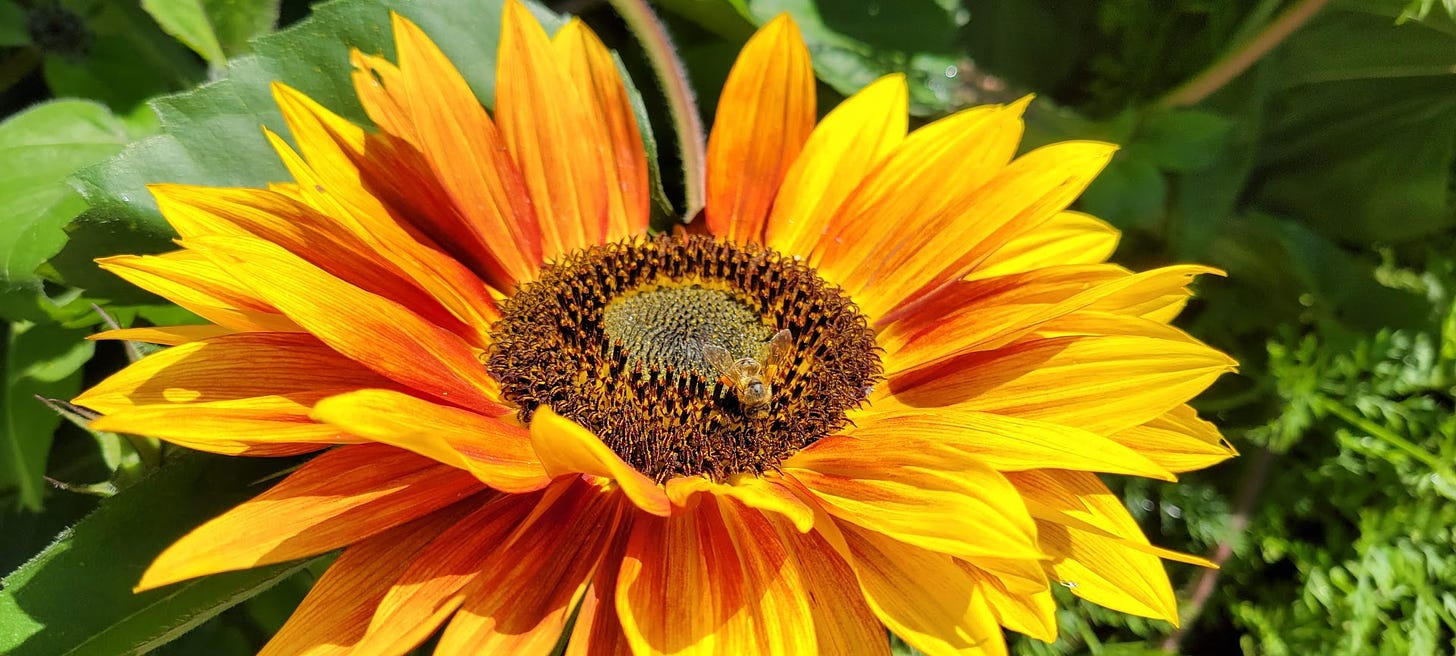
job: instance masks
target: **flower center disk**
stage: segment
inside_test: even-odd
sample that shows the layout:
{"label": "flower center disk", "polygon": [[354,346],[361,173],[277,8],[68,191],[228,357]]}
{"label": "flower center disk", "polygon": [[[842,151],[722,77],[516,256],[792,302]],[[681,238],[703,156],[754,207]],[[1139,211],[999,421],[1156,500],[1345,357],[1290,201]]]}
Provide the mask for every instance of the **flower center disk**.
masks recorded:
{"label": "flower center disk", "polygon": [[[502,306],[502,318],[493,327],[487,367],[508,400],[518,405],[524,421],[542,404],[591,430],[625,461],[659,482],[675,476],[705,474],[721,481],[735,474],[760,474],[846,423],[845,412],[861,403],[881,371],[873,334],[857,307],[838,288],[819,278],[813,269],[770,250],[694,236],[660,237],[594,247],[572,253],[545,267],[537,280],[524,284]],[[770,358],[770,340],[783,329],[789,331],[779,358]],[[727,352],[728,371],[704,354],[714,348]],[[743,390],[755,384],[768,391],[767,399]]]}

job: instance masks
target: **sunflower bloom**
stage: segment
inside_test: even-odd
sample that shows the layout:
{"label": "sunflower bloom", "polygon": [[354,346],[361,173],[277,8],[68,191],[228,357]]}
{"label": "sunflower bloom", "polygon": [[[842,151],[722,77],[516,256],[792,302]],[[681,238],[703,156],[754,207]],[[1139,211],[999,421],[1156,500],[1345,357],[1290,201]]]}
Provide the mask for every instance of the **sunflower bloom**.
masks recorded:
{"label": "sunflower bloom", "polygon": [[194,530],[155,559],[138,588],[342,550],[265,654],[403,653],[441,630],[436,654],[549,653],[567,630],[567,653],[887,654],[886,628],[926,654],[1005,653],[1002,627],[1048,641],[1056,637],[1052,585],[1117,611],[1177,622],[1175,602],[1161,559],[1200,560],[1153,547],[1097,473],[1163,478],[1228,459],[1234,452],[1186,403],[1235,363],[1170,325],[1204,266],[1176,266],[1138,273],[1107,263],[1118,233],[1095,218],[1065,210],[1113,155],[1109,144],[1068,141],[1017,155],[1025,102],[968,109],[907,133],[906,81],[893,75],[869,85],[818,121],[810,57],[789,17],[774,19],[747,43],[725,85],[709,144],[704,229],[650,236],[648,165],[626,89],[606,48],[578,21],[549,36],[518,3],[506,3],[493,114],[484,110],[455,68],[415,24],[394,16],[397,62],[353,52],[356,93],[378,131],[357,127],[281,83],[273,89],[297,148],[268,133],[295,181],[254,190],[154,185],[157,203],[180,237],[175,253],[106,258],[101,266],[202,316],[211,324],[115,330],[104,336],[169,344],[75,399],[102,414],[96,429],[153,435],[197,450],[256,457],[322,452],[267,492]]}

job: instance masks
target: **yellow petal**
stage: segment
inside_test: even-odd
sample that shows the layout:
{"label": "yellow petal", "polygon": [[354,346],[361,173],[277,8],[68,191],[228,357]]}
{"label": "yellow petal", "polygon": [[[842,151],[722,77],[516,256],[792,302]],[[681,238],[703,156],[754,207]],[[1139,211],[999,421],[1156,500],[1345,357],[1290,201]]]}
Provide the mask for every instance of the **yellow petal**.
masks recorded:
{"label": "yellow petal", "polygon": [[770,207],[788,170],[800,153],[814,125],[816,113],[815,81],[809,55],[795,23],[788,14],[783,14],[761,27],[743,47],[722,89],[707,148],[706,212],[707,228],[713,234],[737,242],[762,242]]}
{"label": "yellow petal", "polygon": [[156,256],[124,255],[97,259],[98,266],[137,286],[157,294],[216,324],[238,331],[298,332],[303,330],[282,315],[273,307],[255,296],[252,290],[200,254],[183,250]]}
{"label": "yellow petal", "polygon": [[779,527],[778,534],[786,546],[789,556],[794,559],[804,584],[804,593],[811,601],[811,608],[819,653],[832,656],[890,656],[889,643],[884,638],[884,627],[867,604],[854,572],[829,542],[816,531],[802,533]]}
{"label": "yellow petal", "polygon": [[233,329],[210,324],[189,325],[127,328],[107,330],[86,337],[91,340],[125,340],[172,346],[218,337],[234,333]]}
{"label": "yellow petal", "polygon": [[844,201],[870,171],[879,164],[905,137],[908,120],[907,105],[908,91],[903,74],[895,74],[881,78],[858,92],[832,110],[814,129],[800,154],[788,171],[774,203],[767,227],[767,244],[782,253],[792,255],[809,255]]}
{"label": "yellow petal", "polygon": [[551,481],[536,459],[528,431],[523,426],[452,407],[437,404],[405,394],[388,390],[368,389],[330,397],[318,403],[311,414],[314,419],[330,424],[349,434],[406,449],[445,464],[470,472],[489,487],[509,493],[521,493],[543,489]]}
{"label": "yellow petal", "polygon": [[1198,418],[1195,411],[1187,405],[1181,405],[1153,420],[1109,435],[1109,439],[1140,452],[1154,462],[1174,473],[1204,469],[1239,454],[1211,423]]}
{"label": "yellow petal", "polygon": [[958,556],[1038,557],[1033,526],[1016,490],[997,472],[964,452],[928,441],[863,440],[834,436],[822,439],[782,463],[784,475],[802,485],[828,513],[841,520],[884,533],[914,546]]}
{"label": "yellow petal", "polygon": [[974,353],[892,378],[871,396],[871,407],[883,410],[942,407],[995,413],[1074,426],[1104,435],[1141,424],[1190,399],[1235,365],[1222,353],[1196,342],[1135,336],[1114,335],[1030,340],[992,351]]}
{"label": "yellow petal", "polygon": [[579,96],[565,63],[559,59],[543,29],[525,7],[515,0],[507,0],[504,10],[496,77],[496,118],[505,144],[520,169],[540,221],[544,259],[554,260],[566,253],[603,242],[608,222],[607,178],[602,173],[604,154],[611,152],[611,140],[601,118],[586,108],[591,99]]}
{"label": "yellow petal", "polygon": [[1114,539],[1051,522],[1038,521],[1039,541],[1053,558],[1047,566],[1051,575],[1078,597],[1117,611],[1167,621],[1177,625],[1178,620],[1175,595],[1159,557],[1133,549]]}
{"label": "yellow petal", "polygon": [[1124,474],[1174,480],[1173,475],[1137,452],[1114,441],[1091,432],[1070,426],[988,413],[935,410],[868,414],[854,418],[856,426],[844,432],[851,438],[887,445],[901,441],[932,442],[955,449],[999,471],[1017,471],[1030,469],[1053,468]]}
{"label": "yellow petal", "polygon": [[318,456],[266,492],[193,530],[159,555],[142,577],[137,590],[149,589],[198,576],[276,563],[321,553],[351,544],[459,501],[483,489],[473,476],[385,445],[357,445],[337,449]]}
{"label": "yellow petal", "polygon": [[545,405],[534,411],[530,424],[532,442],[541,463],[547,473],[554,477],[571,474],[585,474],[602,477],[614,481],[639,509],[655,515],[666,516],[672,512],[671,504],[663,488],[627,464],[590,431],[576,423],[557,414]]}
{"label": "yellow petal", "polygon": [[1007,589],[1000,579],[994,575],[970,564],[959,562],[960,566],[974,579],[998,623],[1007,628],[1048,643],[1056,640],[1058,631],[1055,600],[1044,578],[1042,588],[1034,592],[1013,592]]}
{"label": "yellow petal", "polygon": [[1120,238],[1120,231],[1094,216],[1064,210],[1037,228],[1015,236],[993,252],[968,275],[968,279],[980,279],[1028,271],[1055,265],[1094,264],[1105,262],[1115,251]]}
{"label": "yellow petal", "polygon": [[850,560],[868,605],[887,627],[913,647],[929,656],[1006,654],[1006,647],[1002,633],[980,587],[950,556],[907,545],[870,530],[842,524],[843,536],[851,555]]}

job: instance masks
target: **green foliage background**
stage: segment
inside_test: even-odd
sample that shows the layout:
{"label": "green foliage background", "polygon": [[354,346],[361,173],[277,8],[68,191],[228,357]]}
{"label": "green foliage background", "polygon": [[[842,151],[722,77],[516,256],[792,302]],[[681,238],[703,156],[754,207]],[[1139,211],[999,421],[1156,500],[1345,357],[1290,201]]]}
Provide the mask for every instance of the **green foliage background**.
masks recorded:
{"label": "green foliage background", "polygon": [[[1170,564],[1185,615],[1182,628],[1103,611],[1064,595],[1060,639],[1052,645],[1017,638],[1012,651],[1030,654],[1300,654],[1432,654],[1456,652],[1456,235],[1456,0],[1211,0],[1068,2],[1046,0],[665,0],[657,4],[689,66],[707,120],[736,50],[757,25],[786,10],[796,16],[814,55],[824,109],[885,72],[907,72],[917,121],[1034,92],[1026,147],[1063,139],[1105,139],[1125,146],[1079,204],[1126,232],[1117,260],[1136,268],[1189,260],[1223,267],[1229,277],[1205,280],[1181,323],[1243,364],[1196,403],[1245,455],[1175,483],[1114,479],[1154,543],[1227,559],[1218,574]],[[257,491],[297,460],[245,460],[184,453],[143,438],[89,432],[82,418],[41,399],[65,399],[138,355],[117,344],[84,341],[108,317],[124,325],[187,322],[188,314],[98,272],[94,256],[168,250],[171,236],[141,185],[154,180],[253,186],[287,177],[261,138],[260,124],[282,130],[265,85],[280,77],[349,117],[364,120],[343,76],[348,44],[388,55],[387,7],[396,6],[431,32],[489,104],[500,2],[491,0],[139,0],[0,0],[0,381],[0,573],[0,654],[253,653],[287,617],[329,558],[210,578],[137,596],[129,591],[152,554],[187,529]],[[666,202],[682,199],[672,133],[640,46],[603,1],[548,2],[551,9],[580,13],[620,52],[659,138]],[[1276,31],[1287,13],[1321,5],[1320,10],[1231,80],[1201,84]]]}

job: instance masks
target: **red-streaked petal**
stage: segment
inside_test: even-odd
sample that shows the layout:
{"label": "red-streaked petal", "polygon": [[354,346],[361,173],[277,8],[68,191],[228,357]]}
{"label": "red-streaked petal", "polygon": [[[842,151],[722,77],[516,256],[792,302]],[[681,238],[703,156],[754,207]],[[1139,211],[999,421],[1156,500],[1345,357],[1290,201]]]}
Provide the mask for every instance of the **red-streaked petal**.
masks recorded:
{"label": "red-streaked petal", "polygon": [[579,96],[564,61],[559,61],[545,32],[526,8],[513,0],[505,2],[496,78],[496,117],[505,145],[520,169],[539,218],[543,257],[551,261],[571,251],[602,243],[608,220],[607,176],[602,174],[603,155],[611,152],[611,141],[600,118],[586,108],[591,99]]}
{"label": "red-streaked petal", "polygon": [[782,463],[784,475],[804,487],[827,512],[838,519],[884,533],[909,544],[951,555],[1037,558],[1041,555],[1035,546],[1035,529],[1015,488],[999,473],[964,452],[929,441],[911,440],[892,442],[833,436],[821,439]]}
{"label": "red-streaked petal", "polygon": [[799,574],[767,519],[756,511],[740,507],[732,501],[704,498],[697,509],[668,518],[640,517],[633,528],[619,572],[616,605],[626,635],[635,653],[755,654],[764,653],[787,654],[816,653],[813,633],[802,629],[812,625],[812,615],[803,596]]}
{"label": "red-streaked petal", "polygon": [[497,387],[477,358],[477,352],[457,335],[426,320],[405,306],[348,284],[271,243],[257,239],[206,237],[189,241],[188,245],[239,271],[248,284],[287,315],[333,349],[395,381],[460,406],[495,415],[504,414],[504,408],[495,402]]}
{"label": "red-streaked petal", "polygon": [[622,460],[593,433],[575,422],[560,416],[545,405],[535,411],[530,423],[531,438],[538,457],[546,472],[553,477],[572,474],[584,474],[606,478],[614,481],[638,508],[653,515],[666,516],[672,512],[672,506],[664,489]]}
{"label": "red-streaked petal", "polygon": [[576,87],[589,123],[604,125],[610,148],[602,152],[601,170],[606,180],[609,216],[605,241],[611,242],[647,233],[650,208],[649,170],[642,139],[630,98],[612,54],[590,29],[578,19],[573,18],[553,37],[552,46],[566,67],[568,78]]}
{"label": "red-streaked petal", "polygon": [[356,445],[336,449],[314,459],[268,491],[197,528],[165,550],[146,571],[136,589],[149,589],[202,575],[249,568],[313,555],[354,543],[444,507],[482,490],[482,486],[469,474],[385,445]]}
{"label": "red-streaked petal", "polygon": [[318,403],[312,413],[313,419],[330,424],[351,435],[404,448],[442,463],[468,471],[492,488],[511,493],[522,493],[542,489],[551,481],[536,458],[528,432],[523,426],[449,406],[444,406],[394,391],[371,389],[331,397]]}
{"label": "red-streaked petal", "polygon": [[905,138],[908,121],[907,105],[908,93],[904,75],[896,74],[884,77],[861,90],[832,110],[814,129],[800,154],[788,171],[774,203],[767,227],[767,243],[782,254],[809,255],[823,235],[840,206],[866,175],[875,167]]}
{"label": "red-streaked petal", "polygon": [[707,227],[712,234],[737,242],[762,242],[769,210],[782,180],[799,154],[813,129],[816,113],[815,81],[809,55],[796,25],[788,14],[782,14],[762,27],[743,47],[722,89],[707,148],[706,211]]}
{"label": "red-streaked petal", "polygon": [[358,644],[358,654],[404,654],[422,642],[449,618],[465,600],[464,588],[482,574],[481,562],[505,545],[509,536],[542,500],[542,493],[495,496],[442,533],[421,551],[397,578],[379,603],[363,639]]}
{"label": "red-streaked petal", "polygon": [[740,475],[725,483],[717,483],[703,476],[680,477],[667,480],[666,489],[667,495],[675,505],[690,508],[697,503],[698,494],[709,494],[715,496],[729,498],[757,510],[782,516],[800,532],[807,532],[813,527],[814,511],[791,487],[783,483],[781,475],[773,472],[767,472],[761,476],[749,475]]}
{"label": "red-streaked petal", "polygon": [[803,582],[804,592],[810,602],[819,653],[831,656],[889,656],[890,650],[883,625],[866,603],[853,570],[818,531],[802,533],[777,527],[789,555],[794,559]]}
{"label": "red-streaked petal", "polygon": [[[525,182],[505,148],[503,139],[457,69],[417,26],[397,14],[391,14],[399,61],[397,78],[383,80],[386,92],[407,112],[413,131],[413,141],[465,220],[464,225],[474,238],[494,258],[511,282],[532,279],[542,258],[541,238]],[[501,281],[491,281],[499,289],[511,289]]]}
{"label": "red-streaked petal", "polygon": [[618,493],[578,479],[567,484],[557,496],[549,495],[501,546],[479,564],[482,575],[465,590],[466,601],[442,634],[436,654],[548,654],[558,642],[567,622],[618,531],[622,513],[630,507]]}
{"label": "red-streaked petal", "polygon": [[466,504],[462,503],[396,527],[348,547],[315,584],[288,620],[260,652],[259,656],[345,656],[354,652],[354,647],[363,637],[377,606],[396,579],[426,545],[458,520]]}

